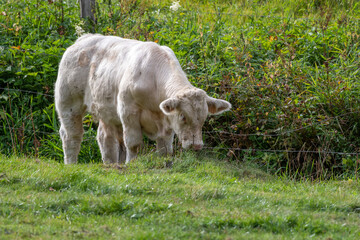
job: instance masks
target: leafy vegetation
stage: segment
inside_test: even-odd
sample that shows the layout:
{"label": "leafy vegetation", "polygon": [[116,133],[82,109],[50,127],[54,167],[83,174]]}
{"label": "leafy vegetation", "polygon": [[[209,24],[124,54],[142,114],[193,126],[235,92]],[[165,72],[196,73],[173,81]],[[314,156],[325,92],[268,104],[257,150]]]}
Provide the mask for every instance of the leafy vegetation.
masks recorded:
{"label": "leafy vegetation", "polygon": [[[28,154],[51,157],[61,161],[62,157],[61,144],[57,133],[58,127],[53,102],[53,87],[57,73],[57,67],[63,52],[76,40],[80,27],[85,31],[158,42],[173,49],[192,83],[214,96],[229,100],[233,105],[233,112],[210,118],[204,128],[207,147],[226,155],[235,162],[250,159],[272,172],[319,178],[326,178],[341,174],[344,178],[356,174],[358,169],[358,155],[337,154],[333,152],[358,153],[360,144],[359,66],[359,38],[360,34],[359,25],[360,4],[353,0],[339,1],[308,0],[294,1],[269,0],[265,1],[180,1],[181,7],[175,11],[170,9],[171,1],[98,1],[97,14],[97,23],[94,27],[79,19],[79,8],[75,1],[14,1],[0,0],[0,88],[0,149],[3,154]],[[87,131],[80,158],[80,162],[96,162],[101,159],[94,138],[96,127],[92,122],[91,116],[87,116],[83,123]]]}
{"label": "leafy vegetation", "polygon": [[[250,163],[237,164],[196,157],[190,154],[184,154],[179,158],[164,159],[151,155],[144,155],[124,168],[117,168],[100,164],[83,164],[68,166],[53,160],[0,157],[0,239],[28,239],[32,238],[61,239],[194,239],[283,239],[358,239],[360,235],[359,220],[360,199],[358,182],[351,180],[322,182],[290,181],[285,178],[279,179],[251,167]],[[168,168],[169,162],[174,163]]]}

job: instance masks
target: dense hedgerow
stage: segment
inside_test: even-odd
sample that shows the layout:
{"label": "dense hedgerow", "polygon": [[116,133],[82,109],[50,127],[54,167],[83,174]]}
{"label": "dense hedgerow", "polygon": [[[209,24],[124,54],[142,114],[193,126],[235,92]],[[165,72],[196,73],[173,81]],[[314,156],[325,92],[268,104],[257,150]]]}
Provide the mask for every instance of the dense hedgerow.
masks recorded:
{"label": "dense hedgerow", "polygon": [[[53,86],[56,79],[58,64],[65,49],[75,41],[80,30],[156,42],[168,46],[174,50],[184,70],[193,84],[207,91],[210,95],[226,99],[234,105],[232,111],[221,116],[211,117],[204,126],[207,147],[219,147],[233,159],[249,158],[275,171],[300,172],[325,176],[329,173],[355,172],[357,158],[353,155],[340,155],[327,152],[358,152],[360,144],[360,113],[359,92],[360,40],[359,19],[360,7],[352,1],[289,1],[285,3],[275,1],[210,1],[180,2],[181,7],[175,11],[169,8],[172,2],[140,1],[98,1],[96,26],[92,25],[79,19],[79,8],[75,1],[2,1],[0,8],[0,85],[0,122],[0,150],[6,154],[38,154],[56,158],[60,161],[62,157],[61,144],[57,133],[58,127],[53,102]],[[83,123],[87,131],[80,156],[82,162],[99,161],[100,155],[94,139],[96,127],[88,115]],[[279,150],[287,152],[271,152],[253,151],[250,149]]]}

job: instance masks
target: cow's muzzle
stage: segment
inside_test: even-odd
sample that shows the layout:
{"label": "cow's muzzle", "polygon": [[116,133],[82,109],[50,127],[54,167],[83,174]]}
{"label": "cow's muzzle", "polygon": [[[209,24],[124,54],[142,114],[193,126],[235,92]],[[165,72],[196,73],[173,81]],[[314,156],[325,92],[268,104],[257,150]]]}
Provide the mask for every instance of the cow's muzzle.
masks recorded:
{"label": "cow's muzzle", "polygon": [[202,149],[203,148],[203,144],[202,140],[201,142],[199,141],[195,142],[189,141],[185,141],[183,142],[182,143],[182,147],[185,149],[192,149],[196,151],[198,151]]}
{"label": "cow's muzzle", "polygon": [[202,149],[203,148],[203,144],[193,144],[192,146],[193,150],[198,151]]}

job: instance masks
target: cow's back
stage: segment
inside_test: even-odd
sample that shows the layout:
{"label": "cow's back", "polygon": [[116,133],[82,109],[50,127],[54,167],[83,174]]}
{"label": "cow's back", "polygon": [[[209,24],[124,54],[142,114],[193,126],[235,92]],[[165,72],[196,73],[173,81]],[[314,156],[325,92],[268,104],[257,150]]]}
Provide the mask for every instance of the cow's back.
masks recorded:
{"label": "cow's back", "polygon": [[[125,95],[126,90],[131,96],[136,98],[136,94],[143,96],[135,100],[144,101],[143,97],[144,91],[155,96],[147,96],[152,99],[153,107],[158,108],[159,100],[157,91],[151,87],[162,85],[155,82],[157,77],[155,73],[159,72],[159,58],[168,61],[171,56],[165,50],[155,43],[124,39],[119,37],[88,34],[78,39],[75,43],[66,50],[60,63],[58,77],[55,88],[55,99],[58,105],[64,105],[83,104],[87,110],[95,115],[109,116],[116,115],[116,109],[118,102],[117,96],[121,90]],[[146,98],[145,104],[149,104]]]}

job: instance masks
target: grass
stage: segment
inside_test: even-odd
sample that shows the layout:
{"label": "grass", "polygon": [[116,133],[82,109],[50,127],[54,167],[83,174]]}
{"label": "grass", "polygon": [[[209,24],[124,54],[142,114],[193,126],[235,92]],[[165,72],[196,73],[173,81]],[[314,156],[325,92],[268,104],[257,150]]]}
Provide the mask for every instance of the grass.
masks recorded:
{"label": "grass", "polygon": [[23,157],[0,157],[0,239],[7,239],[140,239],[306,239],[310,238],[323,239],[358,239],[360,235],[359,224],[360,201],[359,184],[356,180],[316,182],[293,182],[286,178],[276,178],[246,163],[237,164],[194,155],[190,153],[184,153],[180,156],[172,159],[159,158],[153,155],[144,155],[126,167],[122,166],[107,166],[100,164],[83,164],[68,166],[48,159],[31,159]]}

